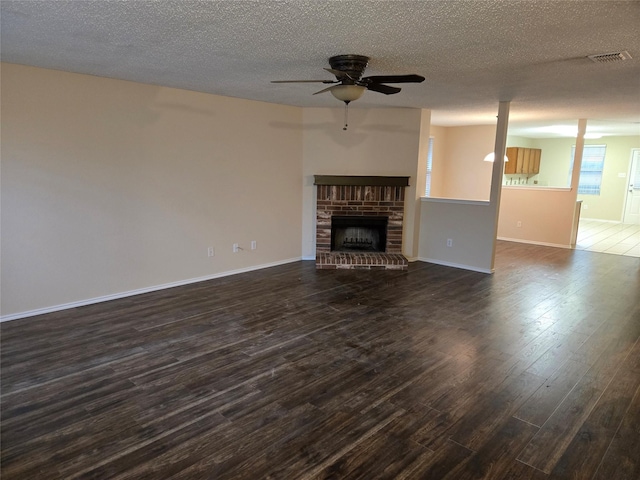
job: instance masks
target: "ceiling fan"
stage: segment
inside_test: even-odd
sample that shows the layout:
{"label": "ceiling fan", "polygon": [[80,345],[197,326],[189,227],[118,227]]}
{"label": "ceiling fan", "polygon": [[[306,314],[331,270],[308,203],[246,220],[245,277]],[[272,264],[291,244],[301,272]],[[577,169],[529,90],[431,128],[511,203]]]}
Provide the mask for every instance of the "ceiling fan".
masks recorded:
{"label": "ceiling fan", "polygon": [[323,68],[335,76],[336,80],[276,80],[271,83],[314,83],[333,84],[331,86],[314,93],[314,95],[330,91],[335,98],[345,103],[345,125],[343,129],[347,129],[346,119],[348,104],[361,97],[365,90],[369,90],[387,95],[395,94],[401,91],[401,88],[389,85],[386,83],[419,83],[425,81],[424,77],[416,74],[398,75],[362,76],[368,64],[369,57],[359,55],[347,54],[334,56],[329,58],[330,68]]}

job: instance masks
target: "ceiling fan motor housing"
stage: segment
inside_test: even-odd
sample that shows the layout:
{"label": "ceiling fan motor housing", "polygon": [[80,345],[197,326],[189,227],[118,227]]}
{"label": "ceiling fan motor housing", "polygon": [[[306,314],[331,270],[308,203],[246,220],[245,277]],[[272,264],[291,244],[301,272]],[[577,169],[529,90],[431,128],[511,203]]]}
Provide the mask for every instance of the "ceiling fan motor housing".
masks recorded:
{"label": "ceiling fan motor housing", "polygon": [[331,68],[345,73],[345,78],[339,78],[339,80],[359,80],[362,76],[368,64],[369,57],[360,55],[347,54],[349,55],[341,55],[330,57],[329,61]]}

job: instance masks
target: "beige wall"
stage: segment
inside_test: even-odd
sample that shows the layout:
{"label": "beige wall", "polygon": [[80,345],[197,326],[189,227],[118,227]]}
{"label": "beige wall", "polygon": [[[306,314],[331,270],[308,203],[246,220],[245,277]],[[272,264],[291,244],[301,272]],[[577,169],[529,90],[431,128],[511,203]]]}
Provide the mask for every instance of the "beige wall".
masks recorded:
{"label": "beige wall", "polygon": [[[404,255],[484,271],[492,271],[486,252],[491,252],[492,232],[495,205],[489,205],[492,164],[481,160],[494,147],[496,127],[431,127],[429,110],[350,108],[349,132],[342,131],[344,108],[303,109],[22,66],[2,64],[2,317],[26,313],[247,270],[315,255],[315,197],[314,174],[410,176],[405,205]],[[503,190],[498,237],[560,245],[568,244],[576,195],[564,190],[521,189],[516,187]],[[537,141],[549,178],[567,178],[568,160],[561,165],[552,158],[565,159],[574,139],[553,142]],[[628,171],[630,149],[639,146],[638,137],[628,137],[608,150],[605,175],[613,174],[613,182],[626,183],[617,173]],[[426,145],[430,135],[434,137],[432,197],[458,198],[464,201],[423,201]],[[232,243],[239,243],[244,250],[232,254]],[[215,247],[215,257],[207,258],[207,247]],[[250,241],[257,240],[258,250],[249,250]],[[446,247],[446,238],[453,238],[454,247]],[[591,214],[600,207],[588,205]]]}
{"label": "beige wall", "polygon": [[[622,219],[631,155],[632,148],[640,148],[640,136],[621,136],[619,137],[604,137],[600,139],[585,139],[585,145],[607,145],[602,185],[600,195],[579,195],[578,199],[583,200],[582,217],[614,221],[618,221]],[[540,186],[568,187],[569,176],[568,176],[571,159],[571,151],[576,142],[575,138],[547,138],[545,139],[529,139],[528,145],[521,145],[524,141],[518,140],[518,146],[528,146],[542,149],[540,173],[537,177]]]}
{"label": "beige wall", "polygon": [[498,226],[498,238],[546,245],[569,247],[571,243],[571,236],[575,210],[576,196],[569,188],[561,189],[556,189],[537,187],[502,187]]}
{"label": "beige wall", "polygon": [[[420,243],[419,259],[424,261],[487,273],[491,273],[493,269],[492,258],[495,236],[495,207],[488,202],[423,198],[421,204]],[[451,246],[446,245],[450,238]]]}
{"label": "beige wall", "polygon": [[537,148],[536,146],[535,139],[524,137],[512,135],[508,135],[507,140],[507,147],[518,147],[533,148]]}
{"label": "beige wall", "polygon": [[410,176],[410,184],[405,193],[405,220],[403,240],[403,251],[409,258],[417,256],[417,245],[413,245],[418,199],[423,193],[416,190],[419,156],[422,110],[397,108],[379,109],[350,108],[348,132],[343,131],[344,108],[304,108],[303,218],[303,258],[315,258],[315,214],[316,188],[313,184],[315,174],[340,175]]}
{"label": "beige wall", "polygon": [[[301,258],[302,109],[2,63],[2,298],[2,316],[167,284]],[[246,250],[232,254],[232,243],[238,243]],[[207,258],[207,247],[215,247],[215,258]],[[257,240],[257,251],[249,250],[250,241]]]}
{"label": "beige wall", "polygon": [[[467,190],[474,190],[475,194],[483,196],[486,200],[453,199],[449,198],[422,198],[420,213],[419,258],[424,261],[489,273],[493,272],[494,266],[498,210],[500,202],[501,182],[503,167],[503,161],[485,162],[484,158],[488,152],[505,151],[509,110],[509,102],[499,102],[497,126],[465,127],[451,127],[444,130],[437,128],[431,130],[434,137],[444,134],[447,146],[444,157],[446,164],[444,176],[445,183],[453,170],[449,168],[452,162],[463,164],[465,160],[469,171],[475,171],[483,187],[477,188],[469,186]],[[460,195],[469,194],[465,189]]]}
{"label": "beige wall", "polygon": [[[604,137],[600,139],[585,139],[584,144],[607,144],[601,195],[578,195],[569,189],[569,172],[572,146],[576,144],[576,138],[561,138],[531,139],[530,147],[542,149],[541,164],[539,179],[542,187],[505,187],[502,192],[498,230],[498,238],[567,247],[571,245],[574,224],[575,200],[582,200],[581,217],[616,221],[620,221],[622,217],[632,148],[640,146],[640,137],[636,136],[627,137]],[[545,185],[563,188],[544,188]]]}
{"label": "beige wall", "polygon": [[569,170],[571,163],[571,148],[576,142],[576,138],[543,138],[534,140],[534,148],[540,148],[541,152],[539,182],[540,186],[563,187],[569,187]]}
{"label": "beige wall", "polygon": [[489,201],[491,182],[492,163],[482,161],[486,155],[494,150],[496,130],[495,126],[488,125],[480,126],[442,127],[432,127],[431,134],[434,138],[434,150],[432,188],[431,196],[436,197],[483,201]]}
{"label": "beige wall", "polygon": [[585,140],[585,144],[607,144],[600,195],[578,195],[579,199],[583,200],[581,217],[613,221],[622,221],[624,213],[624,206],[627,190],[632,148],[640,148],[640,136],[623,136],[619,137],[604,137],[600,139]]}

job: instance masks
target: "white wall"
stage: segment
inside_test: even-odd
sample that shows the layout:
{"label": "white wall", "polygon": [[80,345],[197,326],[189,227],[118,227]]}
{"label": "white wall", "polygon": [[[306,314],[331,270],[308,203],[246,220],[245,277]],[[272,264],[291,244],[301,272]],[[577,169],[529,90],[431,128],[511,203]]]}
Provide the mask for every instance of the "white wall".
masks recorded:
{"label": "white wall", "polygon": [[417,192],[416,188],[419,156],[422,112],[418,109],[389,108],[385,109],[370,109],[350,108],[348,132],[343,130],[344,107],[331,108],[306,108],[303,115],[304,139],[302,238],[303,237],[303,258],[315,258],[315,214],[316,188],[313,183],[315,174],[335,175],[410,176],[410,185],[405,191],[405,216],[403,242],[403,252],[409,258],[417,256],[417,247],[414,243],[414,232],[418,199],[423,192]]}
{"label": "white wall", "polygon": [[[10,64],[2,64],[2,278],[2,316],[45,308],[301,258],[302,109]],[[231,244],[238,243],[246,249],[234,255]],[[207,247],[215,247],[215,258],[207,258]],[[252,252],[248,247],[251,240],[257,240],[258,249]]]}
{"label": "white wall", "polygon": [[448,127],[431,125],[430,128],[430,135],[433,139],[432,167],[430,197],[445,197],[445,191],[447,143],[448,141],[447,137]]}

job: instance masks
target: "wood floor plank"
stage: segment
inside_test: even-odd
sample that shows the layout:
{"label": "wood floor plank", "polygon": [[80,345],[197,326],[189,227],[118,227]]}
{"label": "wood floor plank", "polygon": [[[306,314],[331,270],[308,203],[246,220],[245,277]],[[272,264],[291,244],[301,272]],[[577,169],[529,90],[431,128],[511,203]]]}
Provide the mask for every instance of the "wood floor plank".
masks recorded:
{"label": "wood floor plank", "polygon": [[414,462],[408,470],[404,474],[399,476],[399,478],[426,479],[443,479],[459,465],[469,458],[474,452],[452,441],[448,441],[433,454],[429,455],[424,455],[420,458],[421,462]]}
{"label": "wood floor plank", "polygon": [[640,328],[630,319],[626,318],[621,321],[619,325],[617,338],[612,339],[605,350],[567,396],[518,458],[521,461],[547,473],[551,472],[571,442],[598,402],[601,396],[627,358],[632,349],[637,342],[640,335]]}
{"label": "wood floor plank", "polygon": [[635,393],[634,397],[625,414],[621,422],[619,427],[609,445],[595,474],[592,480],[630,480],[640,478],[640,462],[637,461],[640,457],[640,414],[640,388],[638,388]]}
{"label": "wood floor plank", "polygon": [[[509,429],[509,425],[517,424],[512,418],[514,412],[544,383],[544,379],[530,373],[525,372],[520,375],[508,381],[489,395],[484,395],[476,401],[450,431],[450,439],[474,451],[481,449],[484,445],[491,442],[496,431],[506,431],[510,434],[513,429]],[[538,429],[534,426],[530,425],[528,429],[537,433]]]}
{"label": "wood floor plank", "polygon": [[514,415],[517,418],[537,426],[542,426],[549,418],[588,370],[589,366],[579,362],[569,360],[560,366],[553,376],[548,379],[538,389],[518,410]]}
{"label": "wood floor plank", "polygon": [[592,387],[588,382],[575,387],[524,450],[517,459],[522,462],[546,473],[550,473],[597,401],[603,391]]}
{"label": "wood floor plank", "polygon": [[507,472],[519,453],[537,432],[539,428],[509,416],[500,428],[495,430],[492,435],[483,442],[479,449],[467,459],[451,470],[444,478],[454,480],[490,479],[499,480],[507,478]]}
{"label": "wood floor plank", "polygon": [[620,425],[636,392],[640,386],[640,375],[620,370],[605,390],[589,415],[576,434],[551,472],[551,479],[565,478],[571,475],[578,477],[588,477],[597,469],[609,445]]}
{"label": "wood floor plank", "polygon": [[384,435],[375,435],[370,442],[362,443],[314,476],[308,478],[317,480],[328,479],[339,479],[343,478],[367,480],[372,478],[393,480],[397,478],[400,473],[412,467],[416,461],[432,454],[429,450],[422,446],[409,440],[397,438],[391,439]]}
{"label": "wood floor plank", "polygon": [[441,479],[488,478],[514,479],[637,478],[640,466],[640,282],[638,259],[499,241],[494,276],[421,262],[411,263],[407,271],[324,271],[304,261],[0,324],[1,385],[0,472],[2,479],[174,479],[337,478]]}

